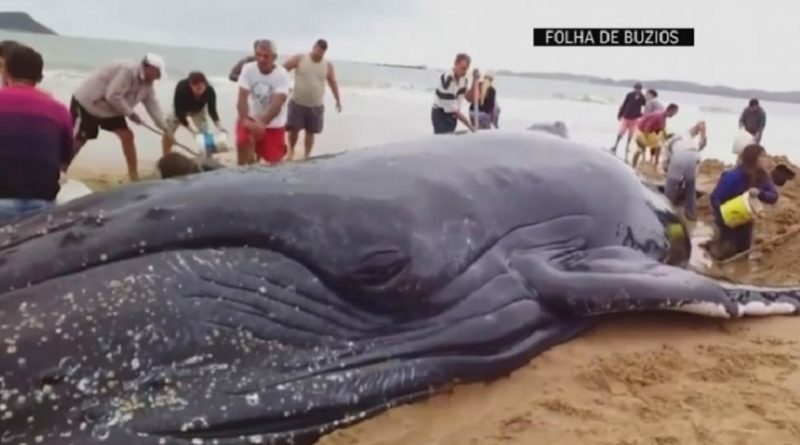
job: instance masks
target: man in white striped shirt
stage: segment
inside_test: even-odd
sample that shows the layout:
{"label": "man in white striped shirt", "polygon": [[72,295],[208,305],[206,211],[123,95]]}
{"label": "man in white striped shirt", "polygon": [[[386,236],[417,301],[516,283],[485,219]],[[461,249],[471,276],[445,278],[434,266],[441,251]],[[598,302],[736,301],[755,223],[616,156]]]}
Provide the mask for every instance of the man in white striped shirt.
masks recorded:
{"label": "man in white striped shirt", "polygon": [[468,81],[466,77],[471,60],[467,54],[461,53],[456,56],[453,70],[441,74],[438,80],[431,116],[434,134],[454,133],[459,120],[471,131],[475,131],[470,121],[461,111],[461,104],[464,97],[471,101],[471,97],[467,96]]}

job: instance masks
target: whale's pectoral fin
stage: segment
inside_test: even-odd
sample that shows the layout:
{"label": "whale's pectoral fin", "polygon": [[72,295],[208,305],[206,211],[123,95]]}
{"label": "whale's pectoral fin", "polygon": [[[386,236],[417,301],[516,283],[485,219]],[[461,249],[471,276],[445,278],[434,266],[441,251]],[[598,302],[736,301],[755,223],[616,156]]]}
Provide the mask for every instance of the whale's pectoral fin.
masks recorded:
{"label": "whale's pectoral fin", "polygon": [[560,256],[553,256],[551,252],[528,251],[516,253],[512,258],[512,265],[535,290],[545,304],[557,311],[579,315],[588,315],[639,310],[672,310],[726,318],[748,315],[790,314],[800,312],[800,288],[770,288],[748,287],[724,284],[691,271],[660,263],[635,250],[620,246],[568,252]]}

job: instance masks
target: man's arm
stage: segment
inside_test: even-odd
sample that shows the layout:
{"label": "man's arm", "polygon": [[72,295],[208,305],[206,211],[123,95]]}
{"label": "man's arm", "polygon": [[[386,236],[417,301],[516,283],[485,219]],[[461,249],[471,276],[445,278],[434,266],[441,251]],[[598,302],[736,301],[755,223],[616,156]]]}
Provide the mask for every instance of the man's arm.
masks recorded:
{"label": "man's arm", "polygon": [[[194,132],[187,119],[187,104],[188,98],[185,90],[181,88],[182,86],[180,81],[176,86],[174,96],[173,105],[176,119],[178,120],[180,124]],[[185,89],[189,89],[187,84]],[[191,94],[190,89],[187,93]]]}
{"label": "man's arm", "polygon": [[289,92],[289,79],[288,75],[283,76],[275,83],[272,97],[263,115],[258,119],[260,123],[266,126],[280,113],[282,107],[288,98]]}
{"label": "man's arm", "polygon": [[239,120],[245,123],[250,117],[250,113],[248,101],[250,91],[252,87],[249,81],[249,76],[246,71],[239,76],[238,80],[239,92],[237,102],[237,109]]}
{"label": "man's arm", "polygon": [[298,54],[298,55],[293,56],[286,61],[283,66],[288,71],[290,71],[298,67],[300,62],[302,58],[302,54]]}
{"label": "man's arm", "polygon": [[479,103],[479,98],[475,96],[477,96],[480,94],[478,89],[479,87],[479,76],[473,75],[472,83],[469,87],[469,94],[465,94],[466,100],[470,103]]}
{"label": "man's arm", "polygon": [[623,116],[623,112],[631,98],[631,96],[629,92],[625,97],[622,103],[619,108],[618,113],[618,120],[622,119]]}
{"label": "man's arm", "polygon": [[208,98],[207,107],[209,115],[216,126],[220,129],[220,120],[219,115],[217,109],[216,99],[216,95],[215,90],[210,85],[207,90],[208,94]]}
{"label": "man's arm", "polygon": [[282,92],[280,93],[274,93],[270,100],[270,101],[264,114],[260,117],[259,122],[265,126],[269,124],[280,112],[281,108],[286,101],[288,97],[287,93]]}
{"label": "man's arm", "polygon": [[239,80],[243,66],[248,62],[248,58],[243,58],[238,62],[234,65],[229,74],[229,80],[236,82]]}
{"label": "man's arm", "polygon": [[773,182],[769,179],[766,179],[759,189],[758,199],[763,202],[771,205],[776,203],[779,197],[779,193]]}
{"label": "man's arm", "polygon": [[244,87],[240,85],[239,88],[239,92],[237,102],[237,108],[238,116],[241,121],[246,121],[249,117],[249,103],[248,105],[249,90]]}
{"label": "man's arm", "polygon": [[66,172],[75,154],[74,145],[72,118],[68,110],[64,107],[63,112],[63,123],[59,135],[60,161],[60,168],[62,172]]}
{"label": "man's arm", "polygon": [[338,86],[335,75],[333,64],[328,63],[328,70],[327,81],[336,101],[336,104],[338,111],[341,111],[341,104]]}
{"label": "man's arm", "polygon": [[471,120],[460,111],[457,111],[453,114],[455,114],[456,118],[464,124],[469,130],[475,132],[474,127],[470,121]]}
{"label": "man's arm", "polygon": [[747,113],[747,109],[744,109],[740,115],[739,121],[738,124],[740,129],[744,127],[744,122],[745,114]]}
{"label": "man's arm", "polygon": [[133,82],[134,72],[128,69],[120,69],[112,79],[106,89],[104,97],[109,104],[123,116],[128,117],[136,113],[133,109],[127,102],[125,98],[125,94],[130,88]]}
{"label": "man's arm", "polygon": [[148,114],[151,118],[156,126],[164,132],[168,132],[168,127],[166,123],[154,88],[151,87],[149,93],[145,96],[143,103]]}

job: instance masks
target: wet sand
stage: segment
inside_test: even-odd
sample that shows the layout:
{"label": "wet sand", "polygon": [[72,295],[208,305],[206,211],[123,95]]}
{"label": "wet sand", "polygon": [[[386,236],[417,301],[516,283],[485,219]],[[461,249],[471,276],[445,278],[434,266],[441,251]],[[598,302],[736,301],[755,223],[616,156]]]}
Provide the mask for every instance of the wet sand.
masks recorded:
{"label": "wet sand", "polygon": [[[487,384],[460,385],[428,400],[394,409],[346,430],[337,431],[321,439],[320,445],[403,445],[407,444],[468,445],[517,445],[537,443],[616,445],[741,444],[765,443],[784,445],[800,443],[800,318],[776,317],[728,321],[670,313],[666,314],[631,314],[602,318],[592,330],[572,341],[552,348],[506,378]],[[800,233],[744,261],[722,266],[710,265],[708,273],[739,282],[766,284],[800,284]],[[781,189],[781,198],[775,207],[766,206],[764,216],[757,224],[757,243],[793,229],[800,221],[800,177]],[[84,180],[95,189],[105,189],[122,181],[121,174],[100,175],[76,169],[69,176]],[[709,193],[725,165],[715,161],[705,161],[701,167],[700,188]],[[700,200],[700,222],[695,231],[697,241],[710,234],[710,211],[707,196]],[[693,264],[708,267],[711,261],[696,249]]]}

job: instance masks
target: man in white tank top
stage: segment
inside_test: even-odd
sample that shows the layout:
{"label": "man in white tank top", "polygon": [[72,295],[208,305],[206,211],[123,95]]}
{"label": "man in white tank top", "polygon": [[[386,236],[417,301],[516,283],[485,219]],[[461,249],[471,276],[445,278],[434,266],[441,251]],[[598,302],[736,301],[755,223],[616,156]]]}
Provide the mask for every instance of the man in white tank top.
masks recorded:
{"label": "man in white tank top", "polygon": [[341,112],[341,106],[338,88],[332,64],[323,58],[328,47],[326,40],[320,39],[315,44],[310,53],[296,55],[287,60],[284,65],[287,71],[295,70],[295,79],[294,88],[288,106],[287,128],[289,135],[289,143],[287,160],[292,161],[294,157],[294,150],[301,130],[305,130],[304,149],[304,160],[310,156],[315,140],[315,135],[321,133],[323,128],[324,102],[325,87],[327,83],[330,87],[336,101],[337,112]]}

